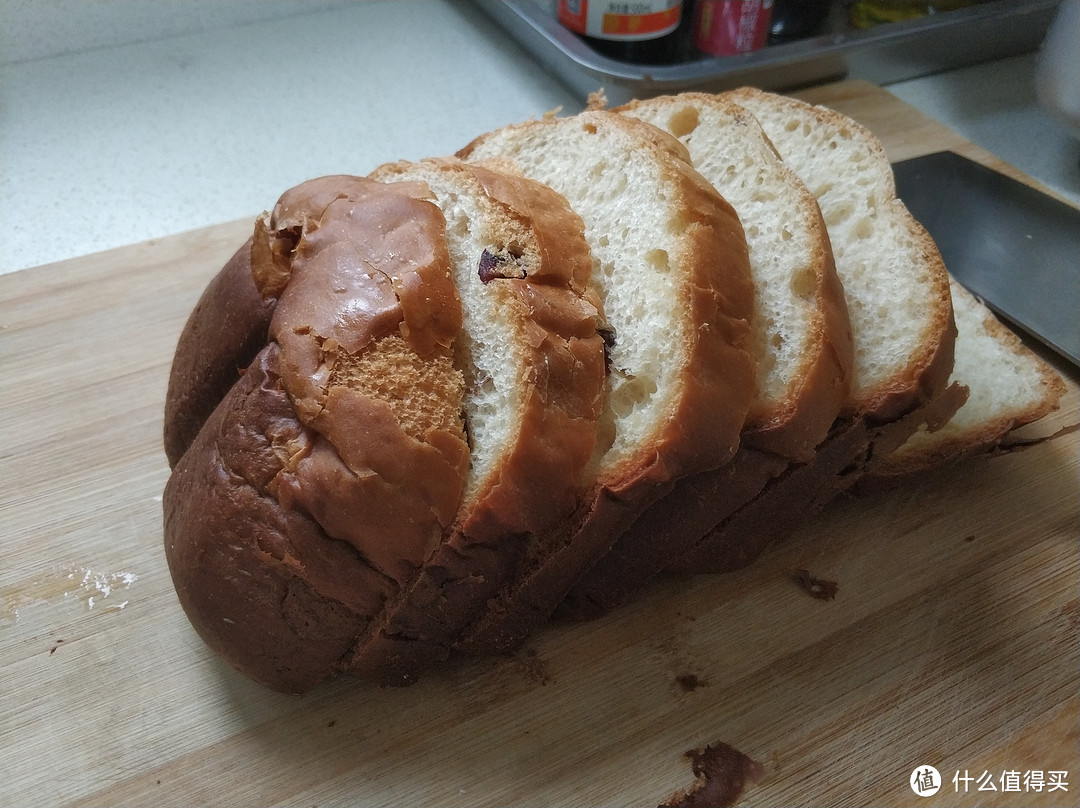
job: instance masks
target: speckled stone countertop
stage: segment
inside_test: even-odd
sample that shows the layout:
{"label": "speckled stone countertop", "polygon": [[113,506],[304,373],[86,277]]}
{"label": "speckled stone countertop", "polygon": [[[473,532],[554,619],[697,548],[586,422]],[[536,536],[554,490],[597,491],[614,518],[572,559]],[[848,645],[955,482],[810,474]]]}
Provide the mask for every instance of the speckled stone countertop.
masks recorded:
{"label": "speckled stone countertop", "polygon": [[[304,179],[327,173],[366,173],[382,162],[452,153],[482,131],[558,108],[575,112],[583,101],[521,54],[488,19],[467,4],[445,0],[401,2],[302,2],[158,3],[144,22],[131,16],[140,4],[80,0],[81,31],[62,2],[43,4],[55,8],[51,23],[26,16],[41,11],[27,0],[1,0],[0,13],[0,151],[0,271],[8,272],[254,215],[272,205],[282,190]],[[1037,104],[1033,87],[1037,56],[1032,54],[891,85],[890,91],[1080,204],[1080,145]],[[111,38],[115,14],[124,14],[136,41]],[[185,9],[199,6],[198,19],[171,26],[153,25],[163,16],[183,22]]]}

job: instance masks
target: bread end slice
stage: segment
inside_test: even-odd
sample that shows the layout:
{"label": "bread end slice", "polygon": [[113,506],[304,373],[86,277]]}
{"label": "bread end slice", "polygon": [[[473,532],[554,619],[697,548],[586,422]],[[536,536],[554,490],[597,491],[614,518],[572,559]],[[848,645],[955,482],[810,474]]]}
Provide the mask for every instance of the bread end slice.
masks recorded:
{"label": "bread end slice", "polygon": [[904,444],[881,461],[861,484],[863,488],[889,484],[968,457],[997,450],[1013,430],[1041,419],[1056,409],[1066,389],[1061,377],[1002,323],[970,292],[953,279],[951,289],[958,332],[953,380],[967,386],[970,392],[967,401],[948,422],[935,431],[922,427]]}

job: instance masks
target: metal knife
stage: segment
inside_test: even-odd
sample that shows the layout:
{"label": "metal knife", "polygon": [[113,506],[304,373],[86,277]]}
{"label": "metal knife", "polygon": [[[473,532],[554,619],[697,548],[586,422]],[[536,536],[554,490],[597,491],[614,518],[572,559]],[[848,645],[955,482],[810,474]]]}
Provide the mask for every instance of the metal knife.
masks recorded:
{"label": "metal knife", "polygon": [[995,312],[1080,367],[1080,211],[1007,176],[953,152],[938,152],[893,164],[898,195],[935,240],[950,274]]}

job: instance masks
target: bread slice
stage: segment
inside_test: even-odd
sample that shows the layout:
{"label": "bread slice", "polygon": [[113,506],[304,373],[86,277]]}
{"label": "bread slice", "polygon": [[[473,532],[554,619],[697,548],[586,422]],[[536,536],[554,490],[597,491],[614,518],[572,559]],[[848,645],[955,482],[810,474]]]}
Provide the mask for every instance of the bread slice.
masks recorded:
{"label": "bread slice", "polygon": [[832,246],[836,270],[843,285],[855,349],[850,393],[831,432],[808,463],[792,465],[766,485],[757,496],[713,529],[669,568],[685,572],[722,572],[748,564],[770,543],[782,537],[843,490],[847,490],[921,426],[935,429],[947,421],[967,397],[966,387],[950,382],[956,335],[948,276],[935,243],[896,197],[891,167],[880,142],[865,127],[834,111],[770,92],[744,88],[723,95],[754,115],[788,167],[800,177],[818,201]]}
{"label": "bread slice", "polygon": [[855,368],[846,413],[888,421],[922,404],[941,389],[952,368],[954,339],[943,336],[954,330],[948,276],[934,242],[897,197],[891,166],[880,142],[864,126],[832,110],[773,93],[743,87],[724,96],[755,115],[787,166],[801,178],[819,202],[832,245],[837,271],[843,285],[853,336]]}
{"label": "bread slice", "polygon": [[953,279],[951,286],[955,317],[958,331],[953,379],[970,388],[968,400],[945,425],[933,433],[922,427],[899,448],[876,464],[872,474],[860,482],[860,487],[881,486],[983,453],[995,450],[1014,429],[1037,421],[1056,409],[1065,388],[1060,376],[1031,350],[964,287]]}
{"label": "bread slice", "polygon": [[648,122],[678,138],[687,149],[694,167],[736,209],[746,234],[755,292],[750,347],[757,371],[757,389],[742,432],[740,449],[734,460],[722,469],[688,477],[636,521],[605,556],[573,588],[560,608],[561,615],[579,618],[612,608],[647,582],[700,537],[760,491],[767,481],[795,461],[807,461],[828,433],[848,395],[852,360],[852,344],[843,291],[835,270],[830,243],[817,203],[800,179],[781,161],[753,116],[742,107],[711,94],[685,93],[632,102],[614,111]]}
{"label": "bread slice", "polygon": [[570,587],[641,511],[686,475],[723,466],[734,453],[755,386],[748,341],[753,295],[744,233],[735,211],[690,165],[686,151],[679,142],[649,124],[607,111],[589,111],[570,117],[549,116],[482,135],[459,154],[470,161],[497,160],[559,191],[582,217],[595,264],[593,282],[608,321],[608,393],[597,450],[590,467],[594,484],[581,509],[542,541],[542,552],[525,557],[476,623],[463,636],[457,647],[475,653],[512,648],[549,616]]}
{"label": "bread slice", "polygon": [[423,184],[445,218],[453,278],[462,302],[463,326],[454,346],[455,363],[465,378],[464,410],[472,458],[457,514],[435,552],[416,568],[344,662],[350,672],[394,684],[406,683],[449,654],[461,627],[476,616],[521,556],[535,552],[535,538],[570,516],[586,489],[585,467],[592,457],[605,390],[605,358],[599,304],[588,287],[592,264],[581,220],[558,194],[537,183],[451,159],[382,165],[371,176],[387,183]]}
{"label": "bread slice", "polygon": [[742,431],[742,443],[796,460],[808,460],[828,431],[848,394],[852,344],[843,289],[836,273],[829,238],[817,202],[796,174],[778,156],[755,118],[743,108],[714,94],[685,93],[632,102],[614,111],[649,122],[677,137],[687,148],[694,168],[734,207],[746,233],[755,296],[750,345],[757,372],[757,389]]}

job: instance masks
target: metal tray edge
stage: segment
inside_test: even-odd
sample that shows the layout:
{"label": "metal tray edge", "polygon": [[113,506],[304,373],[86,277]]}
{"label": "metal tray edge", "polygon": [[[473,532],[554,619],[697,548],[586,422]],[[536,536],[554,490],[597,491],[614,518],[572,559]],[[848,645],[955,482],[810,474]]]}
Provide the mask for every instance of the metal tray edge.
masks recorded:
{"label": "metal tray edge", "polygon": [[859,78],[885,84],[988,60],[1030,52],[1039,47],[1056,12],[1058,0],[1001,0],[859,32],[827,34],[738,56],[700,59],[678,65],[646,66],[625,63],[599,55],[573,33],[560,26],[551,10],[552,4],[528,0],[473,0],[473,5],[491,18],[551,73],[584,97],[602,87],[610,103],[622,103],[630,98],[692,90],[718,91],[748,84],[772,90],[787,90],[841,78]]}

